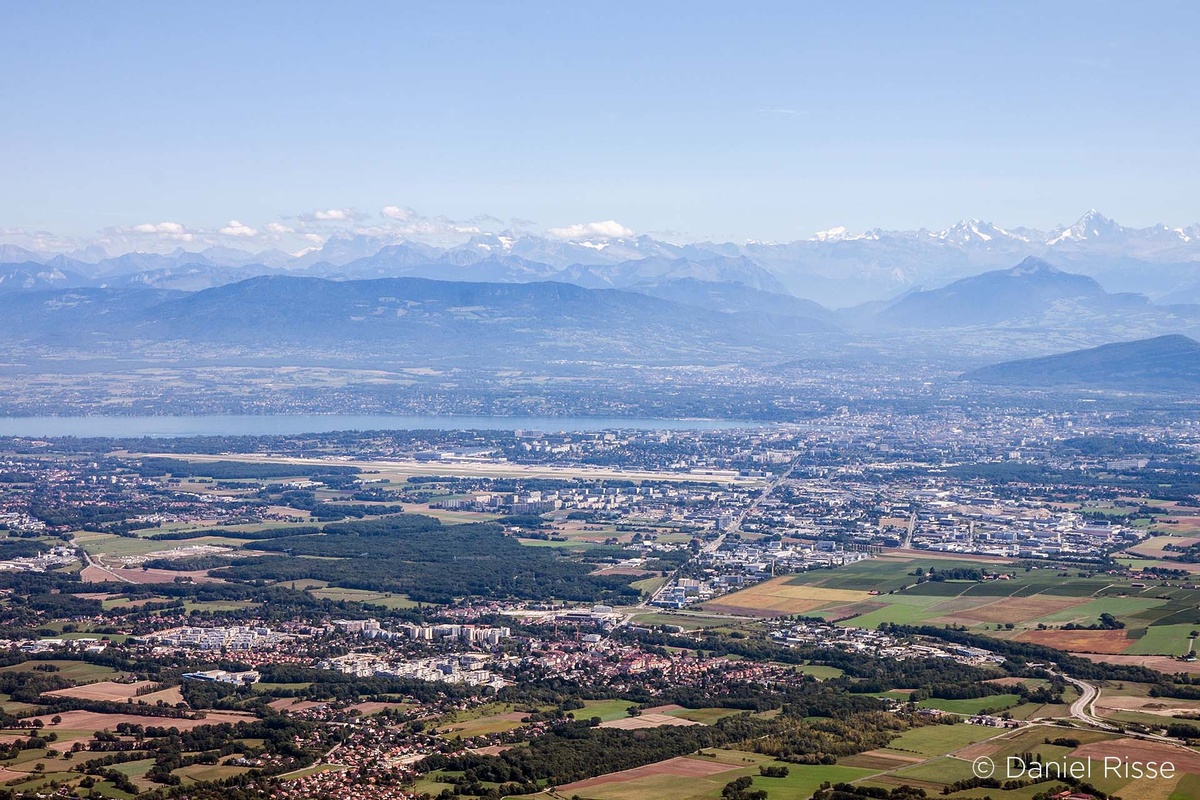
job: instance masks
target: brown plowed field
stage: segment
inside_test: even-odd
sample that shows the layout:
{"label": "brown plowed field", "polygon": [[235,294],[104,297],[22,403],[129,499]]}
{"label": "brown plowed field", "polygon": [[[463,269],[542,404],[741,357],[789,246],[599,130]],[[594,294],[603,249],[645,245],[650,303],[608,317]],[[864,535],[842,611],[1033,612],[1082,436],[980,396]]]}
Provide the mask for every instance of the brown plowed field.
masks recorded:
{"label": "brown plowed field", "polygon": [[703,777],[741,768],[741,767],[698,758],[677,757],[656,763],[592,778],[559,787],[558,792],[566,796],[570,796],[579,790],[589,787],[635,780],[641,778],[667,775],[683,778]]}
{"label": "brown plowed field", "polygon": [[1056,648],[1062,650],[1113,654],[1122,652],[1133,643],[1127,638],[1125,630],[1072,630],[1049,629],[1028,631],[1016,637],[1018,641],[1030,642]]}
{"label": "brown plowed field", "polygon": [[1100,663],[1141,666],[1168,674],[1172,674],[1182,672],[1190,674],[1200,674],[1200,661],[1183,662],[1169,656],[1155,656],[1085,653],[1080,652],[1072,654]]}

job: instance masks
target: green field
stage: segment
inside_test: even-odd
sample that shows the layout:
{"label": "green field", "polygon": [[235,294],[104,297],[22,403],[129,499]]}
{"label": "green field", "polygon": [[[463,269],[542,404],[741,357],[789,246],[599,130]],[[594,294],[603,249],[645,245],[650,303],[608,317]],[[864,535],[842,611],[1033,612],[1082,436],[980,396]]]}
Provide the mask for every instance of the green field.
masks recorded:
{"label": "green field", "polygon": [[204,781],[223,780],[249,771],[249,767],[220,764],[210,765],[198,764],[177,769],[173,773],[183,779],[184,783]]}
{"label": "green field", "polygon": [[572,711],[576,719],[583,720],[598,716],[603,722],[628,717],[627,709],[636,704],[630,701],[617,699],[618,700],[592,700],[584,701],[585,708]]}
{"label": "green field", "polygon": [[1126,649],[1124,653],[1142,655],[1163,655],[1178,656],[1186,654],[1189,650],[1189,633],[1198,630],[1199,626],[1191,624],[1153,625],[1145,630],[1145,634]]}
{"label": "green field", "polygon": [[1169,796],[1168,800],[1193,800],[1200,796],[1200,775],[1191,775],[1190,774],[1182,777],[1172,794]]}
{"label": "green field", "polygon": [[28,661],[16,665],[0,668],[0,672],[23,672],[32,671],[35,666],[51,664],[59,668],[57,674],[78,684],[108,680],[120,674],[117,670],[110,667],[92,664],[80,661],[62,660],[51,660],[49,661]]}
{"label": "green field", "polygon": [[[1111,614],[1125,623],[1128,637],[1135,642],[1127,653],[1177,655],[1186,652],[1186,636],[1180,635],[1200,626],[1200,590],[1102,574],[1089,575],[1079,568],[1029,570],[1008,567],[1011,579],[982,581],[953,580],[917,582],[916,570],[948,570],[961,567],[1001,571],[1007,568],[1003,563],[915,556],[908,560],[885,556],[831,569],[815,570],[790,577],[787,584],[825,589],[879,592],[861,599],[818,602],[798,594],[794,609],[778,603],[769,607],[775,612],[804,614],[834,620],[845,626],[874,628],[883,623],[912,624],[960,624],[974,630],[1009,637],[1042,625],[1054,629],[1071,623],[1086,627],[1098,623],[1101,614]],[[738,607],[738,592],[719,599],[723,607]],[[757,608],[755,595],[745,594],[747,609]]]}
{"label": "green field", "polygon": [[660,576],[654,576],[631,582],[631,586],[646,595],[651,595],[666,582],[667,579]]}
{"label": "green field", "polygon": [[948,784],[967,779],[972,778],[972,764],[968,761],[952,758],[943,757],[932,759],[923,763],[903,768],[889,774],[889,779],[916,781],[921,781],[942,784]]}
{"label": "green field", "polygon": [[403,594],[386,593],[363,590],[322,586],[309,589],[308,594],[318,600],[328,600],[336,602],[358,602],[380,606],[390,609],[401,609],[416,608],[418,604]]}
{"label": "green field", "polygon": [[[457,737],[467,738],[475,736],[512,730],[521,726],[520,718],[526,716],[531,712],[506,703],[493,703],[468,710],[453,712],[444,716],[437,721],[436,726],[443,735],[450,738]],[[626,702],[626,709],[631,704]]]}
{"label": "green field", "polygon": [[957,699],[941,699],[933,698],[919,702],[919,708],[933,708],[954,713],[968,715],[978,714],[984,708],[1003,710],[1017,705],[1020,700],[1020,696],[1015,694],[1003,694],[979,698]]}
{"label": "green field", "polygon": [[1056,626],[1068,623],[1087,624],[1097,622],[1101,613],[1110,613],[1122,620],[1159,605],[1165,601],[1136,597],[1100,597],[1077,606],[1040,616],[1029,621],[1033,623],[1043,623]]}
{"label": "green field", "polygon": [[821,680],[825,680],[841,676],[844,672],[839,668],[825,665],[811,664],[803,665],[792,665],[796,671],[812,676]]}
{"label": "green field", "polygon": [[737,709],[714,707],[706,708],[673,710],[665,713],[670,716],[702,723],[708,725],[713,724],[722,718],[736,714],[749,712]]}
{"label": "green field", "polygon": [[721,616],[685,611],[648,611],[650,612],[637,613],[633,619],[634,624],[649,626],[664,625],[678,626],[686,630],[697,630],[703,628],[739,628],[748,623],[739,620]]}
{"label": "green field", "polygon": [[[797,575],[792,582],[796,584],[819,586],[824,588],[887,592],[915,584],[918,578],[909,574],[918,567],[928,568],[933,566],[940,570],[959,568],[979,568],[982,564],[977,561],[950,559],[940,557],[923,559],[918,556],[911,561],[889,558],[873,558],[827,570],[815,570]],[[994,569],[1003,568],[1003,564],[989,564],[982,565]],[[972,584],[961,584],[964,588]]]}
{"label": "green field", "polygon": [[908,730],[889,743],[887,749],[901,752],[907,755],[940,756],[974,743],[997,735],[997,729],[959,723],[952,725],[929,725]]}
{"label": "green field", "polygon": [[[788,764],[758,754],[725,750],[705,750],[716,756],[715,760],[698,755],[691,758],[728,764],[729,770],[702,777],[683,777],[668,775],[653,776],[573,790],[565,796],[577,795],[586,800],[719,800],[722,788],[731,781],[744,775],[753,777],[753,790],[766,790],[769,800],[808,800],[823,782],[837,783],[855,781],[874,774],[874,770],[832,765],[806,765]],[[786,778],[764,778],[759,775],[758,765],[787,766],[790,772]]]}

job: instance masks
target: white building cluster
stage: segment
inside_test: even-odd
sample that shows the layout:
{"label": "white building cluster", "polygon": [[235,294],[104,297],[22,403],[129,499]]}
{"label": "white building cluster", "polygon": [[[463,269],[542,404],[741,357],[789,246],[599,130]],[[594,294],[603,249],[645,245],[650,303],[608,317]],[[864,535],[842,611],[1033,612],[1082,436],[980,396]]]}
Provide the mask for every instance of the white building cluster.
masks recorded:
{"label": "white building cluster", "polygon": [[408,678],[433,682],[462,683],[470,685],[486,685],[500,688],[507,684],[504,680],[484,667],[490,660],[489,656],[471,653],[396,662],[390,661],[373,654],[352,653],[343,656],[322,660],[317,666],[362,678]]}
{"label": "white building cluster", "polygon": [[482,645],[496,645],[512,635],[509,627],[487,627],[464,624],[442,624],[421,626],[412,624],[402,624],[395,630],[383,629],[379,622],[373,619],[365,620],[338,620],[333,623],[336,628],[342,632],[360,635],[365,638],[391,641],[404,639],[426,641],[449,640]]}
{"label": "white building cluster", "polygon": [[186,626],[153,633],[136,639],[136,640],[168,648],[180,648],[206,650],[250,650],[267,647],[272,647],[295,639],[295,635],[276,632],[269,628],[260,626],[194,627]]}

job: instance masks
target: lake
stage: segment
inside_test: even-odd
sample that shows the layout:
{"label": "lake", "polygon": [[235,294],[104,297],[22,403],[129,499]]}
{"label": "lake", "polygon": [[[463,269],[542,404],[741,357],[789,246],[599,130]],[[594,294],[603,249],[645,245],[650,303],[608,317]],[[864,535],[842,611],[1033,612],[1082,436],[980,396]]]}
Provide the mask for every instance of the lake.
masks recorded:
{"label": "lake", "polygon": [[581,432],[618,429],[631,430],[716,430],[763,426],[763,424],[737,421],[560,417],[424,416],[353,415],[205,415],[201,416],[164,416],[0,417],[0,436],[41,437],[161,437],[263,435],[287,435],[354,430],[533,430],[551,432]]}

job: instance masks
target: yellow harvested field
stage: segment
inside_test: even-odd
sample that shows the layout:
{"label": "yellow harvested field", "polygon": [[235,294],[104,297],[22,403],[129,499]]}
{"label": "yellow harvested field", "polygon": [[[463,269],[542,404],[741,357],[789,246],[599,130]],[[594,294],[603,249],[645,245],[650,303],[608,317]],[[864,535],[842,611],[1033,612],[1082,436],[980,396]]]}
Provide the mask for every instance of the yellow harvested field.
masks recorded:
{"label": "yellow harvested field", "polygon": [[703,605],[706,610],[730,613],[752,613],[756,612],[780,615],[803,613],[829,603],[843,603],[864,601],[871,596],[868,592],[858,590],[832,589],[791,583],[792,577],[785,576],[772,579],[743,590],[723,596]]}
{"label": "yellow harvested field", "polygon": [[1200,701],[1192,701],[1175,699],[1131,696],[1111,696],[1102,693],[1100,697],[1095,700],[1094,707],[1099,711],[1133,711],[1155,715],[1172,717],[1196,714],[1200,709]]}
{"label": "yellow harvested field", "polygon": [[1200,516],[1192,516],[1163,517],[1155,527],[1156,530],[1166,532],[1177,535],[1187,535],[1200,533]]}
{"label": "yellow harvested field", "polygon": [[120,701],[138,697],[138,693],[146,690],[155,685],[152,681],[141,681],[134,683],[119,683],[111,681],[102,681],[59,690],[45,692],[43,696],[50,697],[62,697],[85,700]]}
{"label": "yellow harvested field", "polygon": [[633,730],[669,726],[688,726],[701,725],[702,723],[678,717],[674,717],[664,714],[650,714],[644,713],[635,717],[627,717],[600,723],[599,727],[626,730]]}
{"label": "yellow harvested field", "polygon": [[1178,548],[1186,548],[1200,542],[1200,537],[1194,536],[1179,536],[1166,535],[1151,537],[1140,543],[1129,548],[1126,552],[1131,555],[1155,558],[1161,558],[1167,553],[1166,545],[1172,545]]}

